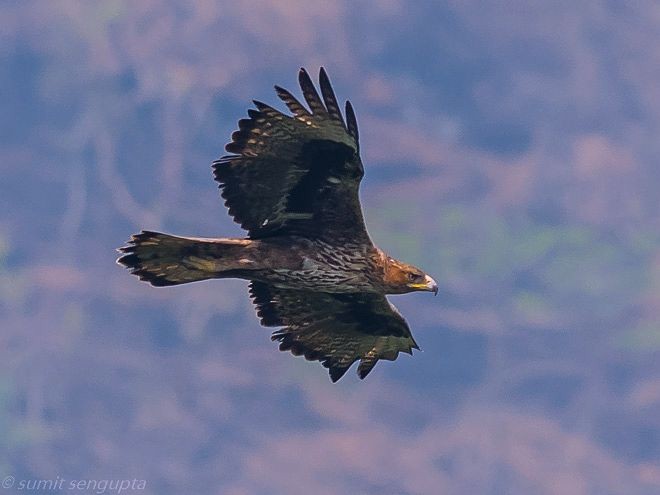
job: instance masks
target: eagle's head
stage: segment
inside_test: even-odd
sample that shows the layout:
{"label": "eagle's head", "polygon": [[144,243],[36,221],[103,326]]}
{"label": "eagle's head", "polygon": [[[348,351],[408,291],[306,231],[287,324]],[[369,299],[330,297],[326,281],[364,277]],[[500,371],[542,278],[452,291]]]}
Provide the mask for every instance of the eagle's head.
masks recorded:
{"label": "eagle's head", "polygon": [[416,291],[427,291],[432,292],[437,296],[438,290],[438,286],[434,279],[415,266],[387,257],[384,269],[384,280],[386,292],[390,294],[401,294]]}

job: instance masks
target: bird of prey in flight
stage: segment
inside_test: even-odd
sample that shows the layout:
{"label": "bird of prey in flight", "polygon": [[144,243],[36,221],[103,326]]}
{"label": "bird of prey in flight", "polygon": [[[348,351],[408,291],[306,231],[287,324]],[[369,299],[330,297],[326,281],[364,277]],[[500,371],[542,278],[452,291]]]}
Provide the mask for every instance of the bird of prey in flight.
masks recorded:
{"label": "bird of prey in flight", "polygon": [[392,258],[372,243],[365,226],[359,199],[359,186],[364,173],[359,151],[359,137],[355,115],[350,102],[346,102],[344,120],[326,72],[321,67],[319,79],[321,96],[304,68],[299,71],[299,81],[306,106],[285,89],[275,86],[275,90],[293,115],[287,115],[262,102],[254,101],[255,109],[248,110],[248,118],[241,119],[226,150],[229,154],[213,162],[214,175],[231,216],[248,233],[245,238],[208,238],[184,237],[150,231],[133,235],[127,245],[119,249],[124,254],[117,260],[141,279],[155,286],[168,286],[215,278],[237,278],[249,280],[249,291],[262,325],[279,328],[272,335],[280,349],[318,361],[329,370],[331,381],[336,382],[359,359],[358,376],[364,379],[380,359],[395,360],[401,351],[412,355],[412,349],[419,349],[404,318],[385,296],[423,290],[438,293],[437,283],[417,267]]}

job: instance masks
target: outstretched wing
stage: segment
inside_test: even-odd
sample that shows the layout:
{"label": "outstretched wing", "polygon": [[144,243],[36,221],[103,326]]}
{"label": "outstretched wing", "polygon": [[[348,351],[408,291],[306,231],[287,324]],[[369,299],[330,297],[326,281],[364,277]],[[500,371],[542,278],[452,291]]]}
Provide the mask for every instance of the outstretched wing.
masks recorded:
{"label": "outstretched wing", "polygon": [[360,360],[358,375],[362,380],[371,371],[379,359],[395,360],[401,351],[412,355],[412,349],[419,349],[404,319],[384,295],[370,294],[335,294],[277,288],[266,283],[251,281],[250,292],[263,326],[284,326],[275,332],[271,338],[280,342],[280,350],[289,350],[295,355],[302,355],[309,360],[319,360],[329,371],[333,383],[341,378],[355,361]]}
{"label": "outstretched wing", "polygon": [[360,242],[370,242],[365,229],[358,194],[359,184],[363,175],[363,168],[359,155],[358,134],[355,116],[350,103],[346,103],[347,125],[342,116],[325,70],[321,67],[320,74],[321,99],[305,69],[300,69],[299,80],[308,109],[286,90],[276,86],[277,93],[294,115],[288,116],[263,103],[255,101],[256,110],[248,110],[249,118],[239,120],[239,130],[234,132],[226,150],[232,154],[221,158],[213,164],[215,178],[219,183],[225,203],[234,219],[249,232],[250,238],[260,238],[278,234],[297,234],[339,240],[348,238]]}

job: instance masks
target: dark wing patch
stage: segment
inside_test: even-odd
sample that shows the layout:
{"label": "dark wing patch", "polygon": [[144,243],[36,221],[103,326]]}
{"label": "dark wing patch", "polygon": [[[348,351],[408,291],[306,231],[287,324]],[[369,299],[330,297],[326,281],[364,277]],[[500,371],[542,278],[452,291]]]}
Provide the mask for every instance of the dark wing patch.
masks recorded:
{"label": "dark wing patch", "polygon": [[[345,165],[350,159],[353,152],[349,147],[329,140],[317,140],[306,143],[302,148],[301,155],[304,162],[309,164],[309,169],[289,192],[286,204],[286,212],[302,214],[307,213],[316,218],[324,215],[327,222],[333,214],[333,197],[336,192],[336,185],[328,182],[328,178],[346,176]],[[336,218],[334,225],[340,226],[341,218]],[[320,209],[328,209],[328,211],[317,211]]]}
{"label": "dark wing patch", "polygon": [[341,378],[355,361],[359,360],[358,374],[361,379],[365,378],[380,359],[395,360],[401,351],[412,355],[412,349],[419,349],[412,336],[405,320],[383,295],[371,294],[335,294],[277,288],[265,283],[253,281],[250,285],[250,292],[262,324],[269,327],[278,326],[285,327],[274,332],[272,339],[280,342],[280,350],[288,351],[297,356],[301,355],[310,360],[318,360],[328,369],[333,382]]}
{"label": "dark wing patch", "polygon": [[226,155],[213,163],[214,175],[218,182],[230,214],[254,238],[283,234],[296,234],[370,242],[364,224],[358,194],[363,168],[358,152],[357,129],[354,113],[347,114],[348,127],[344,122],[327,75],[322,68],[320,75],[321,98],[306,71],[301,68],[299,80],[307,108],[288,91],[276,86],[277,93],[294,115],[286,115],[266,104],[255,100],[256,110],[248,110],[249,118],[240,120],[238,129],[225,149],[234,155]]}

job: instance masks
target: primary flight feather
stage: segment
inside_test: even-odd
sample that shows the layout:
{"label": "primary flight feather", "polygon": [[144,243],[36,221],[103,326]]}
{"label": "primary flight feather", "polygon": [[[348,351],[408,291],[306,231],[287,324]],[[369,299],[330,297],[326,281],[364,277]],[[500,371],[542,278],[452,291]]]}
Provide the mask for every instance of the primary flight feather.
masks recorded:
{"label": "primary flight feather", "polygon": [[364,379],[380,359],[395,360],[400,352],[410,353],[418,347],[405,320],[385,296],[416,291],[438,291],[435,281],[416,267],[391,258],[373,244],[365,227],[359,199],[359,187],[364,171],[359,154],[359,137],[355,114],[347,101],[344,120],[325,70],[320,68],[320,96],[305,69],[299,71],[299,81],[307,108],[287,90],[276,86],[276,91],[293,115],[287,115],[259,101],[254,101],[256,109],[248,110],[249,119],[241,119],[226,149],[229,154],[214,162],[213,170],[230,215],[248,232],[245,239],[182,237],[148,231],[133,235],[118,261],[140,278],[156,286],[167,286],[215,278],[242,278],[250,281],[249,291],[263,326],[280,327],[272,336],[281,349],[319,361],[328,369],[333,382],[341,378],[354,362],[359,360],[358,375]]}

